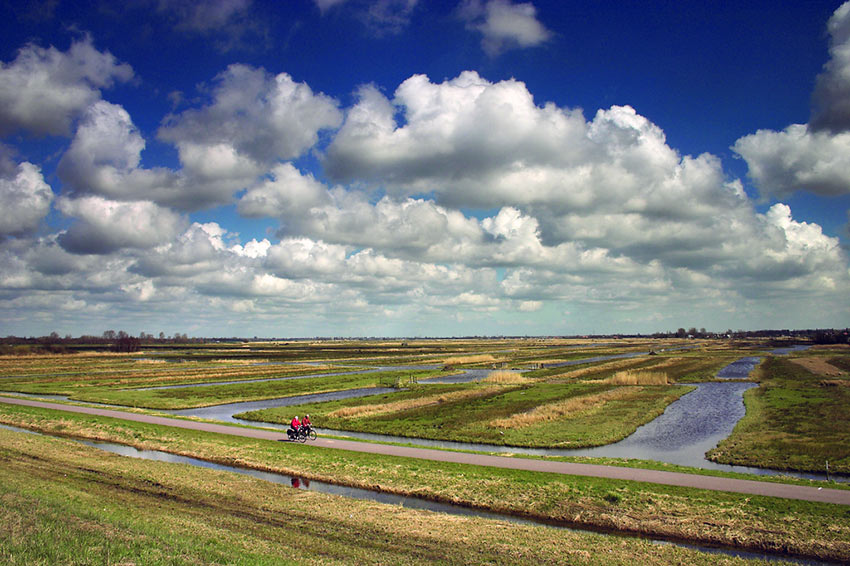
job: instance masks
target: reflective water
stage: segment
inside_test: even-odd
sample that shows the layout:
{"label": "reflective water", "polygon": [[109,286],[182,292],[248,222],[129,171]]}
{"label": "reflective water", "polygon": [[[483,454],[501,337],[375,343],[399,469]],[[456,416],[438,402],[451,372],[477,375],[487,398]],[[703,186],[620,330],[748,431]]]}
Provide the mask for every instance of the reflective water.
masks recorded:
{"label": "reflective water", "polygon": [[[668,406],[662,415],[637,429],[632,435],[619,442],[594,448],[578,449],[561,449],[551,448],[541,449],[439,441],[341,431],[320,430],[324,434],[329,434],[354,437],[366,440],[406,443],[436,448],[523,454],[542,456],[579,456],[650,460],[700,468],[764,475],[776,475],[780,472],[758,468],[718,464],[705,458],[705,453],[730,434],[736,424],[745,413],[742,397],[744,392],[757,384],[744,382],[711,382],[696,385],[696,389]],[[811,474],[792,474],[796,476],[814,479],[825,479],[825,475]],[[780,475],[792,475],[784,472]]]}
{"label": "reflective water", "polygon": [[662,415],[637,429],[633,434],[620,442],[596,448],[571,451],[574,456],[597,456],[652,460],[686,466],[751,473],[764,473],[762,469],[718,464],[705,459],[704,455],[730,434],[739,420],[745,415],[745,409],[742,398],[745,391],[757,385],[753,383],[730,383],[713,382],[698,384],[696,389],[672,403]]}
{"label": "reflective water", "polygon": [[[695,389],[670,405],[661,416],[637,429],[634,434],[619,442],[601,447],[584,449],[539,449],[432,440],[334,430],[320,430],[322,433],[383,442],[393,442],[447,449],[524,454],[543,456],[584,456],[650,460],[707,469],[763,475],[786,475],[811,479],[827,479],[825,474],[780,472],[759,468],[718,464],[705,458],[705,453],[730,434],[745,412],[742,398],[745,391],[757,384],[733,380],[746,379],[754,367],[761,361],[761,357],[747,357],[733,362],[718,372],[717,377],[732,381],[701,383]],[[246,424],[259,424],[267,428],[286,429],[287,425],[250,421],[234,416],[250,411],[381,394],[398,391],[390,388],[363,388],[350,390],[213,406],[193,409],[166,411],[172,414]],[[431,383],[458,383],[483,379],[491,370],[472,369],[457,375],[443,376],[421,381]],[[646,355],[646,351],[565,362],[557,365],[575,365],[605,360]],[[809,346],[795,346],[772,351],[775,356],[804,349]],[[390,366],[381,369],[411,369],[418,366]],[[848,477],[830,477],[839,481],[848,481]]]}
{"label": "reflective water", "polygon": [[745,357],[733,362],[720,370],[716,375],[717,378],[728,379],[747,379],[752,371],[762,359],[761,357]]}

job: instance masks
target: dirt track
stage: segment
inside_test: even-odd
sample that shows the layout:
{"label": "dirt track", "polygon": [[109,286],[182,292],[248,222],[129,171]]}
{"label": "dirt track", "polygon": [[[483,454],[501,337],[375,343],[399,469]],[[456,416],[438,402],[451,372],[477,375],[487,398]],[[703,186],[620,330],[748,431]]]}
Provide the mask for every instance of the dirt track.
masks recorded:
{"label": "dirt track", "polygon": [[[353,451],[484,466],[626,480],[705,489],[846,505],[850,505],[850,490],[820,488],[691,474],[588,464],[571,463],[466,453],[378,444],[344,440],[320,438],[310,445]],[[0,396],[0,402],[96,415],[174,427],[269,440],[281,440],[286,438],[284,433],[211,423],[192,421],[112,410],[68,405]]]}

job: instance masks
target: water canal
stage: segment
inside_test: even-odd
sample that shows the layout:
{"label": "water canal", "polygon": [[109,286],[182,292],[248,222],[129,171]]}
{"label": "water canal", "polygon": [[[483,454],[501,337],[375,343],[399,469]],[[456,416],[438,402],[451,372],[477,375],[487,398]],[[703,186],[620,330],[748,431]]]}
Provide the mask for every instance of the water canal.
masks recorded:
{"label": "water canal", "polygon": [[[745,381],[762,357],[747,357],[738,360],[721,369],[715,376],[723,381],[696,384],[696,389],[669,405],[662,415],[637,429],[632,435],[619,442],[599,447],[578,449],[546,448],[533,448],[446,441],[338,430],[316,429],[322,434],[372,441],[407,444],[440,449],[519,454],[539,456],[596,457],[649,460],[697,468],[759,475],[782,475],[819,480],[828,479],[825,474],[788,472],[754,467],[719,464],[705,458],[705,454],[730,434],[745,413],[743,393],[758,384]],[[241,419],[238,415],[251,411],[383,394],[395,391],[391,388],[361,388],[355,389],[246,402],[233,403],[190,409],[163,411],[170,414],[284,430],[289,426]],[[458,383],[482,380],[491,370],[471,369],[460,373],[422,380],[423,383]],[[562,362],[559,367],[646,355],[646,351]],[[436,366],[387,366],[353,371],[362,372],[408,369],[434,369]],[[770,352],[777,356],[807,348],[805,345]],[[213,384],[192,384],[179,387],[200,387]],[[829,479],[844,481],[849,479],[831,475]],[[282,379],[318,377],[313,374]],[[68,398],[44,395],[39,397],[61,399]]]}
{"label": "water canal", "polygon": [[[777,471],[763,468],[719,464],[705,458],[705,454],[731,433],[737,423],[744,415],[743,393],[758,384],[743,381],[760,361],[761,357],[745,357],[721,369],[716,377],[725,381],[696,384],[696,389],[669,405],[662,415],[637,429],[632,435],[619,442],[599,447],[582,449],[530,448],[434,440],[337,430],[316,429],[322,434],[372,441],[408,444],[431,448],[544,456],[595,457],[649,460],[705,469],[760,475],[784,475],[809,479],[826,480],[826,474]],[[256,425],[256,422],[238,418],[241,413],[268,408],[289,406],[385,393],[394,390],[383,388],[367,388],[353,390],[232,404],[167,412],[172,414]],[[480,380],[488,374],[490,370],[468,370],[461,374],[422,380],[433,383],[455,383]],[[646,354],[642,352],[603,357],[609,360]],[[596,362],[604,358],[569,361],[561,365]],[[288,426],[261,422],[261,426],[285,430]],[[787,350],[772,352],[783,355]]]}

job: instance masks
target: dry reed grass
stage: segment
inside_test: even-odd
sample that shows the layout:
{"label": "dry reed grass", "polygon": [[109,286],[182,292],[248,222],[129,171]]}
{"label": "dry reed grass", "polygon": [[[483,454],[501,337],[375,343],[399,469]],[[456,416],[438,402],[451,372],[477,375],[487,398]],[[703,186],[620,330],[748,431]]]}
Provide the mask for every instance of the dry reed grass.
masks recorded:
{"label": "dry reed grass", "polygon": [[519,384],[532,382],[532,380],[517,372],[498,370],[496,371],[492,371],[481,381],[486,383],[509,384]]}
{"label": "dry reed grass", "polygon": [[631,358],[633,359],[620,360],[599,364],[554,375],[548,377],[547,380],[574,379],[605,371],[609,371],[636,366],[645,362],[647,358]]}
{"label": "dry reed grass", "polygon": [[369,417],[410,410],[450,402],[454,402],[486,396],[497,392],[502,389],[496,385],[468,390],[464,390],[387,403],[345,407],[329,413],[329,417],[348,418]]}
{"label": "dry reed grass", "polygon": [[790,359],[790,361],[802,367],[815,374],[830,377],[835,376],[839,376],[843,374],[842,370],[830,364],[824,358],[810,357]]}
{"label": "dry reed grass", "polygon": [[669,385],[667,373],[654,371],[635,371],[628,370],[618,372],[610,377],[602,381],[617,385],[626,385],[630,386],[639,385]]}
{"label": "dry reed grass", "polygon": [[547,378],[548,381],[565,379],[575,379],[589,375],[605,372],[640,367],[642,372],[644,370],[648,371],[656,370],[676,365],[682,362],[682,358],[656,358],[658,362],[648,367],[643,367],[647,360],[654,359],[647,356],[613,361],[571,371],[551,376]]}
{"label": "dry reed grass", "polygon": [[458,365],[462,364],[485,363],[498,361],[495,357],[489,354],[482,354],[478,355],[460,356],[451,357],[444,359],[443,362],[446,365]]}
{"label": "dry reed grass", "polygon": [[635,393],[635,391],[624,388],[617,388],[600,393],[570,398],[554,403],[539,406],[528,412],[514,414],[507,418],[490,421],[490,426],[502,429],[512,429],[525,427],[548,421],[564,419],[589,410],[598,409],[610,401],[622,399]]}

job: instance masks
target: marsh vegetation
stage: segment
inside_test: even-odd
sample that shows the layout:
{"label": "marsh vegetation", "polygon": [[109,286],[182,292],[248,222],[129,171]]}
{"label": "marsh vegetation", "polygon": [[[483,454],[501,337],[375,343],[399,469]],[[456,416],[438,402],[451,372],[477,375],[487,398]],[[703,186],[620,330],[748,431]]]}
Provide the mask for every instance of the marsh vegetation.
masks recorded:
{"label": "marsh vegetation", "polygon": [[[720,461],[786,469],[816,469],[828,458],[831,471],[850,473],[850,417],[847,413],[850,351],[834,346],[776,357],[766,343],[739,344],[715,341],[627,341],[599,343],[554,340],[448,341],[263,344],[147,350],[130,355],[86,353],[18,357],[0,355],[0,389],[12,393],[68,396],[72,402],[99,402],[152,411],[298,396],[317,392],[391,386],[388,392],[355,398],[257,411],[242,415],[257,422],[288,422],[292,414],[309,413],[315,425],[323,428],[512,446],[571,447],[603,445],[625,438],[691,389],[690,384],[713,379],[728,364],[747,355],[764,359],[750,378],[761,384],[746,394],[747,414],[731,437],[711,454]],[[850,561],[850,512],[841,507],[617,482],[454,466],[231,438],[0,404],[0,422],[76,437],[94,438],[349,485],[373,488],[601,529]],[[169,498],[174,516],[159,516],[139,492],[139,505],[151,514],[134,522],[132,528],[156,530],[144,544],[113,535],[114,523],[133,523],[112,507],[106,515],[80,508],[38,490],[21,477],[5,486],[7,525],[21,524],[3,535],[2,550],[9,557],[34,556],[41,552],[30,538],[35,530],[59,529],[58,515],[77,517],[53,537],[67,541],[66,554],[72,555],[75,521],[111,525],[96,529],[102,552],[154,557],[163,544],[176,545],[190,558],[200,552],[221,552],[220,561],[264,561],[250,552],[242,557],[254,520],[271,529],[264,545],[322,562],[318,538],[294,549],[258,510],[221,538],[232,542],[209,548],[179,534],[172,540],[152,526],[195,512],[181,506],[190,482],[175,487]],[[87,458],[79,451],[44,440],[21,439],[4,432],[2,472],[18,476],[16,453],[32,460],[43,450],[72,469]],[[624,563],[633,555],[644,563],[679,561],[653,547],[647,556],[641,544],[583,542],[569,534],[569,548],[583,548],[580,563]],[[556,554],[522,543],[521,527],[497,527],[515,551],[479,558],[496,563],[521,563],[525,557],[548,563]],[[434,557],[377,518],[387,533],[374,556],[399,555],[398,563],[426,562]],[[469,543],[439,528],[421,526],[425,520],[389,514],[409,529],[432,529],[424,544],[448,545],[459,553],[445,562],[459,561]],[[72,483],[50,474],[39,476],[59,494],[82,490],[85,482],[98,482],[99,473],[81,474]],[[332,531],[342,546],[364,535],[365,526],[334,519]],[[275,512],[324,521],[324,513],[289,504],[314,495],[285,495],[286,505]],[[135,476],[155,478],[150,463],[117,464],[130,471],[126,485],[112,482],[119,491],[137,483]],[[477,369],[482,379],[467,383],[434,383],[431,378]],[[200,496],[209,508],[227,509],[231,502],[223,493]],[[597,561],[598,545],[620,548],[610,562]],[[38,519],[22,520],[27,505],[36,505]],[[555,550],[565,535],[547,533]],[[326,563],[346,563],[332,549]],[[193,481],[228,483],[218,476]],[[282,487],[250,487],[258,493]],[[197,518],[201,531],[214,527]],[[150,387],[200,385],[161,390]],[[489,527],[480,527],[485,541]]]}

